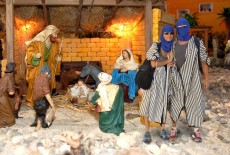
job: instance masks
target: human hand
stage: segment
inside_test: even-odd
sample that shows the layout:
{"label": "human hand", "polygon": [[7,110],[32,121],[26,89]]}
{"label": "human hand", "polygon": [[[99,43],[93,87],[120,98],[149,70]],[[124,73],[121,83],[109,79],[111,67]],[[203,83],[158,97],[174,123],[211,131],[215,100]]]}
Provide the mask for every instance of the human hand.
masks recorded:
{"label": "human hand", "polygon": [[173,67],[174,66],[174,62],[170,62],[167,64],[169,67]]}
{"label": "human hand", "polygon": [[204,78],[203,81],[203,85],[206,91],[207,89],[208,91],[209,85],[209,79],[208,78]]}
{"label": "human hand", "polygon": [[126,68],[122,65],[120,67],[121,70]]}
{"label": "human hand", "polygon": [[39,59],[41,58],[41,53],[36,53],[36,58]]}
{"label": "human hand", "polygon": [[122,72],[127,72],[128,71],[125,67],[124,69],[119,70]]}
{"label": "human hand", "polygon": [[56,57],[56,61],[61,61],[61,59],[62,59],[60,55],[57,55]]}
{"label": "human hand", "polygon": [[169,63],[173,61],[174,56],[174,52],[170,52],[169,54],[168,52],[167,58],[168,56],[168,61]]}

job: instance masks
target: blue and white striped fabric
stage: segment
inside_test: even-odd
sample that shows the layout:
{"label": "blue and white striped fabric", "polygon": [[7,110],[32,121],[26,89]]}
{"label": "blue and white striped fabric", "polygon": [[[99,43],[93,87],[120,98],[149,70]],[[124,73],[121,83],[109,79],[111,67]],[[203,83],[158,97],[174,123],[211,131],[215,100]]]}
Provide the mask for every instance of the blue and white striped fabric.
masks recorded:
{"label": "blue and white striped fabric", "polygon": [[[196,46],[194,41],[194,37],[191,37],[191,38],[188,43],[188,48],[187,46],[185,57],[186,61],[185,62],[181,68],[178,72],[176,66],[174,66],[171,70],[171,87],[172,91],[171,102],[171,109],[170,113],[171,117],[174,121],[177,121],[183,108],[185,108],[185,110],[187,117],[188,124],[189,126],[200,127],[203,121],[204,113],[204,99],[202,90],[201,85],[201,75],[199,70],[198,59],[198,50]],[[200,59],[203,61],[207,61],[205,62],[209,65],[210,64],[210,60],[207,55],[205,46],[204,45],[202,40],[200,40]],[[175,41],[172,48],[172,49],[175,53],[175,45],[177,41],[176,39]]]}
{"label": "blue and white striped fabric", "polygon": [[[166,71],[164,66],[160,67],[157,67],[153,75],[154,76],[154,80],[151,84],[151,85],[150,89],[146,90],[143,90],[143,94],[142,103],[140,109],[140,115],[141,115],[148,118],[151,122],[165,123],[166,119],[167,105],[167,103],[164,103],[165,93],[166,75]],[[154,60],[158,58],[161,59],[159,55],[158,50],[157,43],[153,43],[149,50],[147,52],[146,56],[147,60]]]}

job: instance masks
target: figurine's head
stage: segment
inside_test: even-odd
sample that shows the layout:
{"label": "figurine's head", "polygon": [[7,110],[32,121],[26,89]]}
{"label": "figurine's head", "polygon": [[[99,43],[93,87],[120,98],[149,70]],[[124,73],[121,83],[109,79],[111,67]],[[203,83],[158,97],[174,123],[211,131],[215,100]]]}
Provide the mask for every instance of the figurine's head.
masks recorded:
{"label": "figurine's head", "polygon": [[51,79],[51,71],[49,66],[45,65],[46,66],[41,67],[40,72],[40,74],[44,74],[48,75],[48,78]]}
{"label": "figurine's head", "polygon": [[78,80],[78,84],[77,82],[78,86],[82,86],[84,84],[83,80]]}
{"label": "figurine's head", "polygon": [[104,72],[102,72],[98,74],[98,77],[101,82],[101,83],[105,84],[109,84],[111,82],[112,78],[112,76],[111,75]]}

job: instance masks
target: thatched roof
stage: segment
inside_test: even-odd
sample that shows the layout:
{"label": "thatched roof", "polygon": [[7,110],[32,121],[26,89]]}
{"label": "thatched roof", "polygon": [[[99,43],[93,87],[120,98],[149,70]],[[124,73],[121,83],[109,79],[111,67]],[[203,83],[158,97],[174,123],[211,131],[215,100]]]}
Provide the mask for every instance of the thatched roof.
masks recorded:
{"label": "thatched roof", "polygon": [[[103,37],[109,24],[116,23],[131,23],[135,21],[140,20],[144,14],[145,0],[64,0],[24,0],[14,0],[14,8],[15,24],[16,28],[21,24],[25,24],[26,22],[31,21],[37,23],[37,30],[39,31],[43,29],[47,24],[52,24],[57,26],[63,33],[73,35],[80,37],[90,37],[91,34],[94,37]],[[3,25],[0,31],[4,31],[5,17],[4,0],[0,0],[0,7],[0,26]],[[164,7],[164,0],[152,0],[153,7]]]}

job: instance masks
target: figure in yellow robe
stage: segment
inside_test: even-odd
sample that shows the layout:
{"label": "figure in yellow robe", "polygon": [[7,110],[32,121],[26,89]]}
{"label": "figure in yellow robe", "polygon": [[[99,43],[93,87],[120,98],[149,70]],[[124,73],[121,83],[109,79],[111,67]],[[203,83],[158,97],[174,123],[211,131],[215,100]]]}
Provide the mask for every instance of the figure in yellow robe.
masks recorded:
{"label": "figure in yellow robe", "polygon": [[26,102],[28,106],[33,107],[34,105],[32,98],[33,93],[32,91],[35,78],[39,73],[40,69],[43,65],[47,65],[50,67],[51,71],[51,90],[55,89],[56,88],[56,84],[55,75],[61,74],[60,73],[60,64],[61,58],[59,54],[59,48],[58,44],[55,39],[56,38],[59,31],[54,25],[48,25],[45,30],[36,35],[32,40],[25,43],[27,47],[25,62],[26,60],[26,78],[28,85],[26,96]]}

